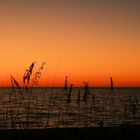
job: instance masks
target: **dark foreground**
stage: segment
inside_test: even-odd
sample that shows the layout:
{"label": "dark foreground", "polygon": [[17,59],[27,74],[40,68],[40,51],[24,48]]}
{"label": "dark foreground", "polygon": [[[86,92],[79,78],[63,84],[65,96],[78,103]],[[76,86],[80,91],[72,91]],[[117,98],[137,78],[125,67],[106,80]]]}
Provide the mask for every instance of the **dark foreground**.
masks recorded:
{"label": "dark foreground", "polygon": [[39,139],[61,139],[65,139],[69,140],[80,139],[80,140],[87,139],[91,140],[92,139],[111,139],[115,140],[122,139],[139,139],[140,137],[140,126],[134,125],[125,125],[123,126],[114,127],[90,128],[57,128],[39,129],[35,129],[13,130],[15,129],[9,130],[0,130],[0,139]]}

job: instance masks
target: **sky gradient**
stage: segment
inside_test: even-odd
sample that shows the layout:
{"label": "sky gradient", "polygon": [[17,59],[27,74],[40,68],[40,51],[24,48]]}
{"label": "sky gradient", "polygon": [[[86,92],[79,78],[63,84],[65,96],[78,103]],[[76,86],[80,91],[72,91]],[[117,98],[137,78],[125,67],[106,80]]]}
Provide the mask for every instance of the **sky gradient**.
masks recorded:
{"label": "sky gradient", "polygon": [[46,65],[39,83],[40,86],[63,86],[65,78],[65,76],[68,76],[68,84],[73,83],[75,87],[83,85],[83,81],[89,81],[89,86],[109,86],[109,79],[112,75],[115,86],[140,86],[140,0],[4,0],[0,2],[0,67],[1,65],[0,74],[0,86],[5,86],[10,85],[10,74],[14,76],[22,86],[22,78],[25,71],[30,65],[32,62],[36,61],[35,70],[34,68],[33,75],[42,62],[47,61]]}

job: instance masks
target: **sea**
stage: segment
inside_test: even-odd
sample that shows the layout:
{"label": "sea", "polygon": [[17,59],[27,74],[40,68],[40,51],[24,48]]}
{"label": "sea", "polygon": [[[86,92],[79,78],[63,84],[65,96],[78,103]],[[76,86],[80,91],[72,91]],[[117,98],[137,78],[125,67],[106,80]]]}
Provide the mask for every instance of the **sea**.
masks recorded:
{"label": "sea", "polygon": [[[140,125],[140,88],[115,88],[112,90],[109,88],[95,88],[93,87],[89,88],[89,93],[85,93],[85,89],[82,87],[72,88],[71,90],[65,91],[60,87],[51,88],[47,87],[46,88],[30,88],[26,89],[22,88],[21,89],[17,88],[0,88],[0,129],[35,129],[58,128],[66,128],[99,127],[116,127],[122,125],[131,124],[136,125]],[[87,95],[85,99],[85,94]]]}

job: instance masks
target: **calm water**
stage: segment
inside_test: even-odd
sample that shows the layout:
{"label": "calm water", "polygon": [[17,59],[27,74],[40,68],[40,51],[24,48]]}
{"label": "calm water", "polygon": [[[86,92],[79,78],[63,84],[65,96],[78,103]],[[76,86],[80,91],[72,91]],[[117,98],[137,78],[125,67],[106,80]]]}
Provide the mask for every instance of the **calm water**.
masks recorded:
{"label": "calm water", "polygon": [[[86,103],[83,100],[84,92],[83,88],[76,88],[72,89],[71,98],[71,102],[67,102],[67,94],[64,93],[62,88],[38,88],[30,89],[28,93],[22,89],[23,94],[19,94],[18,90],[13,92],[11,88],[0,88],[0,129],[9,129],[16,128],[14,129],[37,128],[50,128],[83,127],[97,127],[101,124],[98,122],[102,122],[104,127],[117,126],[123,124],[140,124],[140,88],[120,88],[114,90],[114,92],[111,92],[110,89],[104,88],[101,89],[97,88],[89,88],[90,93]],[[80,91],[80,101],[81,102],[77,103],[78,95],[78,91]]]}

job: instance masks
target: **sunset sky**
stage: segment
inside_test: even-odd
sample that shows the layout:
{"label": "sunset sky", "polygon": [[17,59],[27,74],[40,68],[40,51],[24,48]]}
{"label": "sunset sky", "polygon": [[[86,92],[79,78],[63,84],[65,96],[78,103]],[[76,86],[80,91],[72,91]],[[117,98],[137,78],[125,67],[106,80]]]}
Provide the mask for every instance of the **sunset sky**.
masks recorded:
{"label": "sunset sky", "polygon": [[68,84],[72,83],[76,86],[82,86],[84,81],[89,81],[89,86],[109,86],[109,79],[112,75],[115,86],[140,86],[140,0],[0,0],[0,86],[10,86],[10,74],[20,83],[18,84],[23,85],[22,78],[25,71],[32,62],[36,61],[35,68],[33,71],[34,74],[43,61],[47,62],[43,71],[42,76],[39,82],[39,86],[63,86],[65,78],[65,76],[68,76]]}

